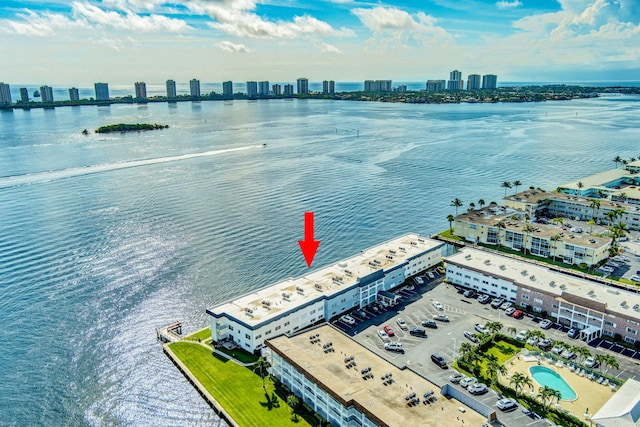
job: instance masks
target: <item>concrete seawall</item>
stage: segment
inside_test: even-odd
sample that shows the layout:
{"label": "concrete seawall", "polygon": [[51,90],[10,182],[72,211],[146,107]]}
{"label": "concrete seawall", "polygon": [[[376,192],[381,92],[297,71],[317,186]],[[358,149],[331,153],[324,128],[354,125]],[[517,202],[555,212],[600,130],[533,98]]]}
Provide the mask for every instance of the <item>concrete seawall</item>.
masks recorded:
{"label": "concrete seawall", "polygon": [[201,396],[220,418],[222,418],[230,427],[239,427],[239,426],[217,401],[179,359],[170,348],[168,344],[163,344],[163,351],[176,367],[192,385]]}

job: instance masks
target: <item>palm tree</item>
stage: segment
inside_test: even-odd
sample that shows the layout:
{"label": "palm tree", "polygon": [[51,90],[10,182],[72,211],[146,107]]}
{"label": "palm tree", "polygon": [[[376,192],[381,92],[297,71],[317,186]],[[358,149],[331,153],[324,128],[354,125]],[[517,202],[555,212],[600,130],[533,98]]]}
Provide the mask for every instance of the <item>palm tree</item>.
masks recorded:
{"label": "palm tree", "polygon": [[263,357],[260,357],[253,367],[254,372],[255,372],[261,377],[262,381],[262,388],[266,390],[265,380],[265,376],[269,375],[269,369],[271,365],[268,360]]}
{"label": "palm tree", "polygon": [[512,183],[512,184],[515,188],[515,193],[519,192],[518,191],[518,187],[522,185],[521,181],[517,180]]}
{"label": "palm tree", "polygon": [[613,159],[613,161],[616,165],[616,169],[618,165],[620,163],[622,163],[622,159],[619,155],[617,156]]}
{"label": "palm tree", "polygon": [[519,395],[519,391],[523,390],[525,386],[530,387],[528,388],[533,388],[533,384],[531,378],[525,375],[520,372],[515,372],[512,376],[509,383],[511,385],[513,385],[517,395]]}
{"label": "palm tree", "polygon": [[517,331],[518,330],[514,327],[511,326],[507,328],[507,333],[510,335],[515,335]]}
{"label": "palm tree", "polygon": [[503,324],[499,322],[495,321],[497,322],[489,322],[485,324],[485,329],[487,329],[494,335],[499,332],[503,329]]}
{"label": "palm tree", "polygon": [[496,224],[496,225],[498,228],[498,246],[501,247],[501,238],[500,234],[501,234],[500,230],[502,229],[506,230],[506,223],[503,219]]}
{"label": "palm tree", "polygon": [[596,213],[596,209],[599,211],[601,205],[601,201],[597,199],[592,199],[590,205],[590,206],[592,209],[592,217],[595,218],[596,216],[595,211]]}
{"label": "palm tree", "polygon": [[481,208],[486,204],[484,200],[485,199],[479,199],[478,202],[478,206]]}
{"label": "palm tree", "polygon": [[584,189],[584,184],[582,182],[578,182],[577,185],[577,186],[580,191],[583,187]]}
{"label": "palm tree", "polygon": [[577,346],[573,348],[573,352],[575,353],[577,357],[580,361],[584,361],[586,359],[591,356],[591,354],[589,350],[585,347],[581,346]]}
{"label": "palm tree", "polygon": [[539,330],[527,330],[527,332],[525,334],[525,339],[527,340],[531,338],[538,338],[538,340],[541,340],[545,338],[545,336],[543,332]]}
{"label": "palm tree", "polygon": [[447,220],[449,223],[450,229],[450,233],[453,234],[453,231],[452,224],[455,220],[455,217],[451,214],[447,216]]}
{"label": "palm tree", "polygon": [[553,403],[554,398],[558,404],[562,397],[560,391],[553,389],[552,388],[550,394],[549,392],[550,404]]}
{"label": "palm tree", "polygon": [[459,198],[455,198],[451,203],[450,205],[454,207],[455,207],[456,213],[456,217],[458,214],[458,208],[462,206],[463,204],[463,203]]}
{"label": "palm tree", "polygon": [[470,212],[471,211],[475,210],[475,206],[476,206],[474,202],[471,202],[469,205],[468,211]]}
{"label": "palm tree", "polygon": [[589,234],[591,235],[592,231],[593,225],[596,225],[596,221],[593,219],[592,219],[587,222],[590,226]]}
{"label": "palm tree", "polygon": [[555,390],[550,387],[546,385],[540,388],[537,396],[542,402],[543,405],[547,410],[555,397],[556,397]]}
{"label": "palm tree", "polygon": [[556,234],[550,237],[551,245],[550,245],[553,250],[553,254],[552,257],[554,261],[556,260],[556,256],[557,248],[556,242],[561,241],[563,237],[558,234]]}
{"label": "palm tree", "polygon": [[507,194],[507,189],[512,188],[512,184],[510,182],[506,181],[501,184],[501,187],[505,188],[505,198]]}
{"label": "palm tree", "polygon": [[621,237],[623,237],[626,235],[626,231],[628,231],[628,227],[626,223],[622,222],[620,222],[610,227],[609,229],[612,234],[612,246],[614,245],[616,240]]}
{"label": "palm tree", "polygon": [[472,344],[468,343],[465,342],[460,345],[460,349],[459,349],[462,354],[465,355],[473,350],[473,348],[474,348]]}
{"label": "palm tree", "polygon": [[564,218],[562,217],[558,217],[551,219],[551,223],[557,226],[558,224],[563,225],[564,221]]}
{"label": "palm tree", "polygon": [[286,403],[287,401],[287,405],[291,407],[292,415],[292,419],[295,420],[297,419],[296,409],[299,403],[299,400],[295,395],[291,394],[287,397]]}
{"label": "palm tree", "polygon": [[614,222],[617,217],[617,214],[615,210],[613,210],[605,213],[605,216],[610,226],[613,225]]}
{"label": "palm tree", "polygon": [[619,369],[619,364],[617,360],[614,356],[610,355],[605,355],[604,363],[608,368]]}
{"label": "palm tree", "polygon": [[607,360],[608,355],[600,354],[596,354],[594,357],[594,361],[599,365],[601,372],[606,362],[606,358]]}
{"label": "palm tree", "polygon": [[523,252],[526,256],[527,251],[527,247],[526,242],[528,236],[536,230],[531,224],[526,224],[523,229],[524,236],[523,241]]}

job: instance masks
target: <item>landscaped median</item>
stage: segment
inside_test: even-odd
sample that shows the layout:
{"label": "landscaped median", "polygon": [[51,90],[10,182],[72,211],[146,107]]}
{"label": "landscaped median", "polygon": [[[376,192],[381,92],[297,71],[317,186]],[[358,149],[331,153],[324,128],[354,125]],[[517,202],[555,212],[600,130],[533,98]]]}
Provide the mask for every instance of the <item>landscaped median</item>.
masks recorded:
{"label": "landscaped median", "polygon": [[293,419],[291,409],[276,392],[276,388],[269,377],[265,378],[265,390],[261,377],[254,372],[251,367],[244,367],[222,356],[212,353],[212,349],[199,343],[184,341],[167,344],[165,348],[171,358],[176,359],[202,394],[209,394],[217,406],[221,409],[240,427],[259,426],[283,426],[294,425],[302,427],[311,425],[300,417]]}

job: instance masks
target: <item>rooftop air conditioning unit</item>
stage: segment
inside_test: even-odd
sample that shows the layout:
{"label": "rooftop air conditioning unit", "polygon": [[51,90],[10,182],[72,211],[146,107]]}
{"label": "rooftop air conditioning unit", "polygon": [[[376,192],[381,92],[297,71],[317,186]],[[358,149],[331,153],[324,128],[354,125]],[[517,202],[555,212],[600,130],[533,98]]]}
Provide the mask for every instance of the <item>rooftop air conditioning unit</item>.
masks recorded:
{"label": "rooftop air conditioning unit", "polygon": [[491,263],[492,262],[488,259],[484,261],[485,266],[486,265],[490,265]]}
{"label": "rooftop air conditioning unit", "polygon": [[528,274],[527,270],[524,270],[520,273],[524,276],[527,276]]}
{"label": "rooftop air conditioning unit", "polygon": [[506,268],[506,266],[504,265],[500,265],[500,269],[503,270],[507,269]]}
{"label": "rooftop air conditioning unit", "polygon": [[322,290],[322,285],[318,283],[317,282],[314,286],[316,289],[321,290]]}
{"label": "rooftop air conditioning unit", "polygon": [[245,312],[249,313],[253,313],[253,309],[249,307],[246,307],[245,310]]}
{"label": "rooftop air conditioning unit", "polygon": [[565,284],[561,284],[560,283],[559,288],[564,290],[566,287],[566,285]]}
{"label": "rooftop air conditioning unit", "polygon": [[271,304],[271,302],[267,300],[262,300],[262,304],[265,306],[269,307]]}
{"label": "rooftop air conditioning unit", "polygon": [[530,280],[535,281],[536,280],[535,275],[531,275],[530,278]]}
{"label": "rooftop air conditioning unit", "polygon": [[395,255],[396,253],[396,251],[394,250],[389,250],[389,252],[390,254]]}
{"label": "rooftop air conditioning unit", "polygon": [[472,256],[471,254],[467,254],[465,257],[465,259],[469,260],[473,257]]}
{"label": "rooftop air conditioning unit", "polygon": [[304,290],[303,288],[298,286],[297,288],[296,286],[296,291],[299,293],[304,294]]}
{"label": "rooftop air conditioning unit", "polygon": [[282,297],[286,300],[290,299],[291,295],[289,292],[283,292],[282,295]]}
{"label": "rooftop air conditioning unit", "polygon": [[413,241],[411,241],[410,244],[414,246],[417,246],[417,242]]}

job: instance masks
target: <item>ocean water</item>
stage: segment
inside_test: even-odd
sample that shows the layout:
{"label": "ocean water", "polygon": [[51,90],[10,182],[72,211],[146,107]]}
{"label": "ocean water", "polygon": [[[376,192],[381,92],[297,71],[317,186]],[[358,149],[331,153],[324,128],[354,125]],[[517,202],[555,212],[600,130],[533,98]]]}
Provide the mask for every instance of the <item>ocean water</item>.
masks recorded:
{"label": "ocean water", "polygon": [[[409,231],[430,235],[448,227],[446,216],[455,212],[449,203],[458,196],[465,203],[499,201],[505,194],[501,182],[520,180],[524,185],[550,189],[583,176],[614,167],[613,157],[639,157],[640,97],[614,96],[590,100],[518,104],[413,105],[315,100],[287,100],[96,106],[0,113],[0,343],[0,425],[97,425],[216,426],[218,419],[164,356],[155,340],[155,328],[180,319],[188,332],[207,326],[206,308],[240,294],[308,271],[296,241],[303,237],[303,212],[315,211],[316,237],[322,241],[313,266],[322,266]],[[148,122],[170,124],[170,129],[141,133],[82,136],[80,131],[118,122]]]}

